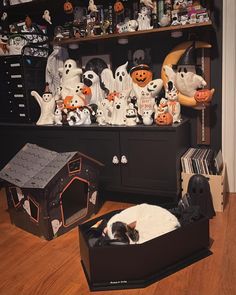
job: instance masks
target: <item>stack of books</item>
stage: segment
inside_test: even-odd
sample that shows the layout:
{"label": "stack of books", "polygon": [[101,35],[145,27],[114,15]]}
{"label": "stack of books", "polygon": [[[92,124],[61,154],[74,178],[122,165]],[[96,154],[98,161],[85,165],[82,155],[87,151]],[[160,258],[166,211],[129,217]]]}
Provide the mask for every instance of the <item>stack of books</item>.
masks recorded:
{"label": "stack of books", "polygon": [[223,160],[221,150],[217,153],[211,149],[209,148],[190,148],[182,155],[181,159],[182,171],[185,173],[201,174],[216,175],[220,174],[223,168]]}

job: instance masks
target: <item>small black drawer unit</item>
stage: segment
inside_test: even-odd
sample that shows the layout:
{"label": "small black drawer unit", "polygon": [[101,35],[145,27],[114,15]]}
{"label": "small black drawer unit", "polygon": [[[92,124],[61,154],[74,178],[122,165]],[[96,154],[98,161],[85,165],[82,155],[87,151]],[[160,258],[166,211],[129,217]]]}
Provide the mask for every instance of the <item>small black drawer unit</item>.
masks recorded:
{"label": "small black drawer unit", "polygon": [[47,58],[28,56],[15,55],[13,56],[0,56],[0,81],[1,79],[0,88],[0,101],[1,99],[0,118],[0,122],[25,123],[29,122],[31,123],[36,121],[40,113],[40,109],[35,100],[30,94],[33,89],[40,93],[44,92],[45,84],[45,71]]}

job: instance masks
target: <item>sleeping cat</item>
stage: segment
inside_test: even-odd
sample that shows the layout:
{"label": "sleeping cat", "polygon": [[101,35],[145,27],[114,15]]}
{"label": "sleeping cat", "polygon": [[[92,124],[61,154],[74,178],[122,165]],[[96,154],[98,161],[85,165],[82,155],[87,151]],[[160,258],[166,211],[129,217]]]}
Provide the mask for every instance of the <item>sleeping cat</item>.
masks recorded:
{"label": "sleeping cat", "polygon": [[140,204],[126,209],[115,215],[111,217],[107,224],[106,232],[109,238],[113,240],[118,240],[123,243],[127,243],[132,244],[136,243],[140,244],[176,229],[181,226],[178,219],[171,213],[167,210],[161,207],[153,205],[145,204]]}

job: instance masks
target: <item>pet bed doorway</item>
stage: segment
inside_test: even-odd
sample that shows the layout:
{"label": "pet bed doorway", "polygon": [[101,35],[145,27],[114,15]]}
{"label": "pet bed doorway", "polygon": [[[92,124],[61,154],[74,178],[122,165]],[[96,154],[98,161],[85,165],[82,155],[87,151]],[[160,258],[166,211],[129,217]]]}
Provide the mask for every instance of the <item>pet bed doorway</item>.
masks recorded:
{"label": "pet bed doorway", "polygon": [[61,208],[63,224],[65,227],[69,226],[83,217],[87,214],[88,206],[88,190],[89,184],[86,180],[76,177],[72,179],[72,180],[65,188],[60,197],[61,199]]}

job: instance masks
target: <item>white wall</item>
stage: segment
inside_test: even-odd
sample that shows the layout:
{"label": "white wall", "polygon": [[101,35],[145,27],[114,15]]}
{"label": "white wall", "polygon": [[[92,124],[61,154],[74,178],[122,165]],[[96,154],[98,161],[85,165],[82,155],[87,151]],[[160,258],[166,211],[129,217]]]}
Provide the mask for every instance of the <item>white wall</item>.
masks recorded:
{"label": "white wall", "polygon": [[230,192],[236,192],[236,0],[223,0],[223,60],[222,103],[222,147],[223,157],[227,167],[228,180]]}

